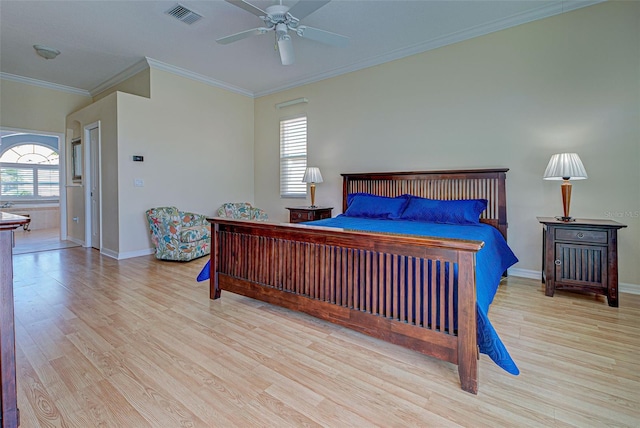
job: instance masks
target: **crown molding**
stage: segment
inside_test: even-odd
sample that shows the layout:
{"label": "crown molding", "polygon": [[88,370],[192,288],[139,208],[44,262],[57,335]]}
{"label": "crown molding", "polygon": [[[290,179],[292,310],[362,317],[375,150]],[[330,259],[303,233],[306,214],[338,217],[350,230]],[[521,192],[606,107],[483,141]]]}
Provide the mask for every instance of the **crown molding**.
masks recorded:
{"label": "crown molding", "polygon": [[81,89],[58,84],[53,83],[31,78],[15,75],[3,72],[0,72],[0,79],[21,83],[34,86],[42,87],[48,89],[64,92],[76,95],[91,97],[91,95],[88,91]]}
{"label": "crown molding", "polygon": [[95,87],[89,91],[21,76],[0,72],[0,79],[3,79],[50,89],[89,97],[93,97],[124,81],[138,73],[148,68],[153,68],[159,70],[168,72],[183,77],[253,98],[255,98],[253,92],[248,90],[213,79],[207,77],[194,72],[155,60],[151,58],[146,57],[130,67]]}
{"label": "crown molding", "polygon": [[254,94],[250,91],[213,79],[207,77],[191,71],[158,61],[148,57],[145,57],[128,68],[100,84],[89,91],[79,89],[37,80],[5,73],[1,73],[1,77],[6,79],[34,85],[46,87],[52,89],[74,93],[86,96],[94,97],[145,70],[151,68],[168,72],[213,86],[254,98]]}
{"label": "crown molding", "polygon": [[542,6],[534,10],[519,14],[424,42],[342,67],[296,80],[283,85],[260,91],[255,92],[204,76],[200,74],[146,57],[125,70],[102,83],[89,91],[2,72],[0,78],[78,95],[93,97],[139,73],[147,68],[152,68],[170,73],[246,96],[256,98],[324,80],[428,51],[519,25],[604,2],[605,0],[571,0]]}
{"label": "crown molding", "polygon": [[146,59],[142,59],[131,66],[95,87],[88,92],[94,97],[124,81],[137,74],[142,71],[146,70],[149,66]]}
{"label": "crown molding", "polygon": [[420,43],[385,54],[354,63],[350,65],[312,76],[270,89],[253,93],[255,98],[275,93],[360,70],[428,51],[502,30],[585,7],[601,3],[607,0],[589,0],[585,1],[574,1],[557,3],[543,6],[537,9],[498,20],[485,24]]}
{"label": "crown molding", "polygon": [[171,73],[209,85],[254,98],[254,94],[251,91],[213,79],[191,71],[168,64],[146,57],[146,60],[151,68]]}

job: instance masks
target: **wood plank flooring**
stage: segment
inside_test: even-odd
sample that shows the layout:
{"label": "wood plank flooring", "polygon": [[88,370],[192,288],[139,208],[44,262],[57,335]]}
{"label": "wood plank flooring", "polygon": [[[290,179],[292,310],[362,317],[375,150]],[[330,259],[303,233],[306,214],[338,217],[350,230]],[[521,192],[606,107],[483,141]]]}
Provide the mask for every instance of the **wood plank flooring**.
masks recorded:
{"label": "wood plank flooring", "polygon": [[68,240],[60,240],[60,228],[26,230],[19,228],[14,231],[15,245],[13,249],[13,254],[20,254],[76,247],[80,245]]}
{"label": "wood plank flooring", "polygon": [[504,281],[491,308],[490,318],[522,372],[518,377],[507,374],[483,354],[480,359],[479,395],[475,396],[460,390],[456,367],[313,318],[225,292],[220,300],[208,300],[208,284],[194,281],[206,258],[187,263],[161,262],[150,256],[118,261],[100,255],[96,250],[80,248],[14,255],[18,383],[22,427],[316,427],[441,427],[458,426],[481,427],[570,427],[640,427],[640,295],[621,294],[619,308],[610,308],[602,297],[558,291],[553,298],[545,297],[540,281],[511,277]]}

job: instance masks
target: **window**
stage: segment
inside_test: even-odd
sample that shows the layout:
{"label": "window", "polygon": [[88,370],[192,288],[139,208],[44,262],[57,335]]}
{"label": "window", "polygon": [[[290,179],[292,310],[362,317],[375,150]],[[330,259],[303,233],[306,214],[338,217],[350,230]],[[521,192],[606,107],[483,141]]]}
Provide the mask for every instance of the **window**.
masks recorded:
{"label": "window", "polygon": [[37,144],[19,144],[11,147],[0,156],[0,195],[3,200],[38,199],[59,199],[59,156],[57,152],[49,147]]}
{"label": "window", "polygon": [[280,193],[282,198],[302,198],[306,197],[307,184],[302,181],[306,167],[307,159],[307,116],[300,116],[280,121]]}

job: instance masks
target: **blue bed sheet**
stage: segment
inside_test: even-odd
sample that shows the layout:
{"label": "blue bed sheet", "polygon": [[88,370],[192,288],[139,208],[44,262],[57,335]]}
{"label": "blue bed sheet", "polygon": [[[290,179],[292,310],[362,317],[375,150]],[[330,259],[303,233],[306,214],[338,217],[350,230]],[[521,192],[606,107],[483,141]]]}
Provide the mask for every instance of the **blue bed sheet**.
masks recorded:
{"label": "blue bed sheet", "polygon": [[[476,260],[477,324],[477,339],[480,351],[490,357],[497,365],[513,375],[519,375],[519,370],[488,318],[489,307],[492,302],[497,291],[502,274],[518,260],[498,230],[491,226],[484,224],[470,224],[460,225],[433,223],[415,221],[357,218],[340,215],[334,218],[305,223],[309,225],[343,228],[353,230],[407,234],[422,236],[465,239],[483,241],[486,245],[477,253]],[[198,281],[209,279],[209,261],[198,275]]]}

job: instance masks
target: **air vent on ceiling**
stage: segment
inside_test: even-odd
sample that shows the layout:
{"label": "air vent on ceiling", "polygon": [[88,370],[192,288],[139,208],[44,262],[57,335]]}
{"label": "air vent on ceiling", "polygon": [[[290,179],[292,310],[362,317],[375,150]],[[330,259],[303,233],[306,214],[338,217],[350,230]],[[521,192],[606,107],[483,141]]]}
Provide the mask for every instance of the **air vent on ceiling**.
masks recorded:
{"label": "air vent on ceiling", "polygon": [[165,13],[181,21],[190,25],[198,21],[203,17],[199,14],[178,3],[173,7],[166,11]]}

